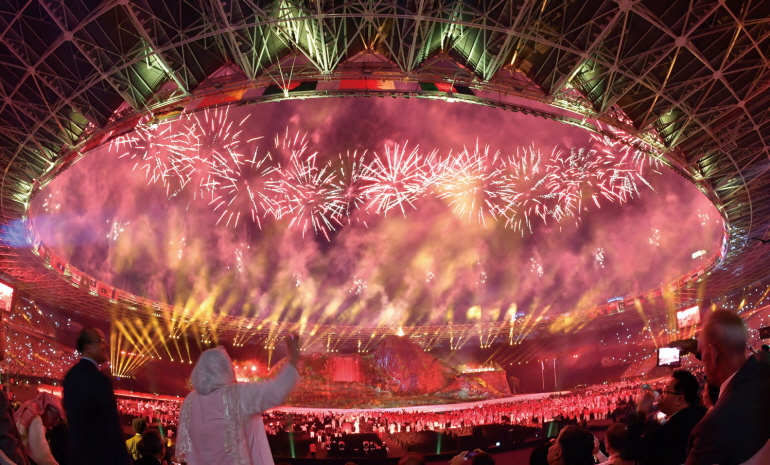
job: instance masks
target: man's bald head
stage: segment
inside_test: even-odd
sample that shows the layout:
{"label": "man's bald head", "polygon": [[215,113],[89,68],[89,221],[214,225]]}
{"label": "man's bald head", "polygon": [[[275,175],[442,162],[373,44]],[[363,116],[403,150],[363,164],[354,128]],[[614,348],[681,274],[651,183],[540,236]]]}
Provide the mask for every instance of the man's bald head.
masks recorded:
{"label": "man's bald head", "polygon": [[744,357],[746,345],[748,340],[748,332],[744,323],[740,317],[734,313],[726,310],[717,310],[710,314],[707,318],[701,333],[701,339],[704,343],[713,345],[723,354],[729,356],[737,356]]}
{"label": "man's bald head", "polygon": [[745,349],[748,337],[747,329],[740,317],[734,313],[724,310],[718,310],[708,315],[700,334],[698,346],[705,366],[706,375],[711,385],[719,386],[741,367],[745,361]]}

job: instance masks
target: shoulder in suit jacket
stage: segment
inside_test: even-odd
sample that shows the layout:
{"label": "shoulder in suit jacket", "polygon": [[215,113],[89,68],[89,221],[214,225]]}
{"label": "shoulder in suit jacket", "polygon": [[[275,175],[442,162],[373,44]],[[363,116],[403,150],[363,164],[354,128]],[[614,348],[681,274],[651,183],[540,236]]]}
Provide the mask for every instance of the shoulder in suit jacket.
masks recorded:
{"label": "shoulder in suit jacket", "polygon": [[691,432],[696,425],[703,417],[706,411],[704,406],[691,406],[681,410],[670,417],[666,423],[662,425],[653,419],[646,421],[638,415],[632,417],[628,427],[631,452],[634,457],[644,465],[679,465],[685,462],[687,454],[688,439]]}
{"label": "shoulder in suit jacket", "polygon": [[85,465],[128,465],[130,462],[125,443],[125,438],[119,420],[116,401],[109,377],[101,372],[95,364],[88,360],[82,359],[68,371],[63,382],[63,404],[69,423],[70,463]]}
{"label": "shoulder in suit jacket", "polygon": [[746,461],[757,453],[770,439],[770,401],[768,397],[770,390],[770,367],[757,361],[755,357],[750,357],[725,388],[716,404],[690,434],[687,465],[737,465]]}

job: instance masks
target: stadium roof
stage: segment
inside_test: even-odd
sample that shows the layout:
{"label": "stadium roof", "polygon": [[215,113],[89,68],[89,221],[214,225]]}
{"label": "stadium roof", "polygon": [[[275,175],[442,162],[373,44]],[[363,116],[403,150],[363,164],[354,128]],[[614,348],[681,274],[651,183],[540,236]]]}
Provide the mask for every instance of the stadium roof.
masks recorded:
{"label": "stadium roof", "polygon": [[[336,96],[393,96],[464,99],[469,102],[528,112],[597,130],[591,121],[606,123],[627,132],[709,196],[724,217],[729,245],[698,284],[700,297],[716,296],[766,277],[770,248],[756,239],[767,239],[770,216],[770,61],[770,3],[759,1],[671,1],[592,0],[386,1],[364,0],[314,1],[181,0],[149,1],[30,0],[6,2],[0,9],[0,154],[3,170],[0,183],[0,271],[5,280],[52,303],[88,313],[103,313],[120,306],[69,282],[32,250],[29,230],[24,226],[30,200],[54,176],[90,149],[131,128],[141,119],[155,121],[202,104],[251,103],[282,98]],[[398,86],[372,85],[376,81],[402,84]],[[353,81],[365,84],[351,87],[341,83]],[[689,290],[679,300],[692,299]]]}

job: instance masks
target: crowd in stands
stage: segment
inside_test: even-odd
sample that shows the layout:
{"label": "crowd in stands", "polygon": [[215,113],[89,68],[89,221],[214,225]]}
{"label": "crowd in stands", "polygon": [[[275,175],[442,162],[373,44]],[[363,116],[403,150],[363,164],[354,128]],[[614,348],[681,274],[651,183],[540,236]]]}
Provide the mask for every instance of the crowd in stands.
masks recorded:
{"label": "crowd in stands", "polygon": [[177,425],[181,403],[181,398],[179,401],[165,400],[150,400],[131,398],[118,398],[117,401],[118,412],[123,416],[131,418],[143,418],[148,424],[159,425],[166,427]]}
{"label": "crowd in stands", "polygon": [[60,344],[15,330],[8,329],[5,359],[1,365],[4,373],[17,377],[21,376],[41,378],[55,380],[61,380],[72,365],[78,360],[75,351]]}
{"label": "crowd in stands", "polygon": [[263,420],[273,434],[287,427],[294,431],[308,431],[320,442],[325,442],[328,438],[345,433],[373,432],[381,435],[388,434],[429,431],[452,431],[456,434],[464,434],[475,426],[494,424],[514,424],[524,426],[538,426],[557,417],[568,420],[583,421],[608,418],[621,406],[633,403],[642,380],[636,379],[587,387],[567,394],[539,398],[478,405],[471,408],[432,412],[399,410],[365,410],[340,413],[318,410],[290,413],[284,410],[273,410],[263,414]]}
{"label": "crowd in stands", "polygon": [[14,325],[44,336],[50,337],[54,337],[55,333],[55,329],[51,322],[34,304],[23,304],[18,306],[16,310],[9,315],[7,321],[10,325]]}
{"label": "crowd in stands", "polygon": [[[337,410],[280,408],[264,411],[262,417],[274,453],[284,448],[279,445],[284,444],[294,453],[296,445],[304,456],[323,450],[326,457],[385,457],[388,452],[386,440],[408,451],[429,452],[441,444],[447,449],[460,447],[459,437],[477,434],[480,427],[503,426],[510,432],[517,428],[522,437],[541,431],[545,423],[555,420],[561,423],[584,424],[591,420],[611,420],[619,423],[610,429],[606,451],[617,459],[606,463],[621,464],[624,457],[639,455],[627,441],[640,443],[638,438],[649,426],[650,414],[676,415],[678,421],[685,417],[679,408],[700,412],[686,433],[703,417],[707,407],[715,408],[718,393],[701,392],[711,363],[710,379],[732,382],[726,375],[749,367],[758,381],[768,384],[767,367],[746,364],[753,358],[747,350],[748,334],[742,335],[741,344],[719,340],[721,332],[710,337],[734,352],[732,362],[710,356],[708,350],[695,356],[683,357],[682,364],[692,381],[686,389],[682,380],[672,376],[669,367],[660,379],[638,377],[577,388],[570,392],[535,398],[530,397],[506,401],[473,404],[461,409],[446,409],[438,406],[428,411],[407,408],[399,410]],[[11,375],[30,376],[60,380],[77,359],[72,350],[44,338],[11,329],[3,370]],[[137,417],[163,432],[177,429],[182,400],[118,397],[117,409],[125,426]],[[721,324],[737,326],[741,321],[727,315]],[[107,345],[102,335],[91,342]],[[760,353],[756,358],[765,365],[768,358]],[[682,449],[676,464],[685,458],[686,449]],[[653,399],[659,405],[660,413],[653,409]],[[719,364],[730,362],[731,366],[722,369]],[[640,369],[647,376],[652,369]],[[742,399],[738,396],[732,402],[739,404]],[[635,365],[650,364],[646,359]],[[653,421],[654,428],[661,427]]]}

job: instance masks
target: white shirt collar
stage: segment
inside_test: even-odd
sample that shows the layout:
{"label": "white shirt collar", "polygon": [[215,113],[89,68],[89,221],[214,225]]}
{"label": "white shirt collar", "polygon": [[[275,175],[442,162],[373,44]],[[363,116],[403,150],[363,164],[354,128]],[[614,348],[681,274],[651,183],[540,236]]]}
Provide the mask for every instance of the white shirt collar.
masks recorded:
{"label": "white shirt collar", "polygon": [[87,360],[91,362],[99,368],[100,365],[94,360],[91,358],[85,356],[81,356],[81,359],[83,359]]}
{"label": "white shirt collar", "polygon": [[738,370],[737,370],[731,375],[721,384],[718,399],[719,400],[722,396],[725,391],[725,389],[730,381],[731,381],[736,374],[737,374]]}

